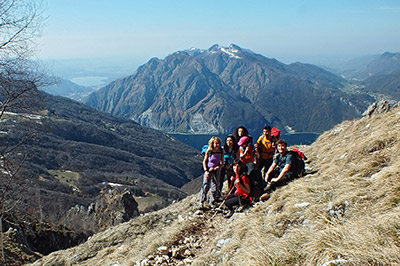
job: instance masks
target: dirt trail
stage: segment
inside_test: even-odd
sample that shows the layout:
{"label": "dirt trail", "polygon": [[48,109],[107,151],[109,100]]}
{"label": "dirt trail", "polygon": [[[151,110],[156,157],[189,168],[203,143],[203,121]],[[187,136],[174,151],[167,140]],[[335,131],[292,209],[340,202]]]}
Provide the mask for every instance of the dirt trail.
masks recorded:
{"label": "dirt trail", "polygon": [[183,265],[191,265],[194,260],[204,254],[210,253],[217,236],[221,234],[226,227],[226,223],[230,220],[223,216],[220,212],[213,216],[215,210],[209,210],[207,211],[197,211],[193,214],[198,217],[193,221],[192,226],[188,228],[169,242],[158,248],[155,252],[136,264],[136,266],[165,265],[172,265],[176,266]]}

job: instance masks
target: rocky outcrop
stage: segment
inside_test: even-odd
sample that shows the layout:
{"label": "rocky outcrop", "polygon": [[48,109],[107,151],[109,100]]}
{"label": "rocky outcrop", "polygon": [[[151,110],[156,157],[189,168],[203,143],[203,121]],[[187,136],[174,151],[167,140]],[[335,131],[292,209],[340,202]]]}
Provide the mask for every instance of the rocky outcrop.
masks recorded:
{"label": "rocky outcrop", "polygon": [[392,104],[385,100],[382,100],[378,102],[375,102],[369,106],[365,112],[363,113],[363,117],[370,117],[376,114],[381,114],[389,112],[392,108],[397,106],[399,104]]}
{"label": "rocky outcrop", "polygon": [[76,205],[68,211],[65,219],[65,223],[71,225],[75,231],[88,233],[88,234],[99,231],[130,220],[130,219],[139,215],[138,204],[135,200],[133,194],[129,191],[121,191],[109,188],[103,190],[97,198],[96,202],[94,202],[87,206],[83,205]]}
{"label": "rocky outcrop", "polygon": [[[96,201],[88,205],[77,205],[67,211],[65,217],[61,218],[63,226],[56,226],[53,224],[34,221],[22,223],[15,223],[11,222],[11,217],[6,216],[2,223],[3,230],[6,231],[4,235],[7,252],[16,256],[24,256],[21,260],[30,261],[34,261],[42,254],[48,254],[55,251],[76,245],[83,242],[90,236],[100,231],[110,227],[127,221],[139,215],[138,205],[130,191],[125,191],[108,188],[104,189]],[[10,245],[10,242],[17,243],[22,250],[16,249],[14,245]]]}

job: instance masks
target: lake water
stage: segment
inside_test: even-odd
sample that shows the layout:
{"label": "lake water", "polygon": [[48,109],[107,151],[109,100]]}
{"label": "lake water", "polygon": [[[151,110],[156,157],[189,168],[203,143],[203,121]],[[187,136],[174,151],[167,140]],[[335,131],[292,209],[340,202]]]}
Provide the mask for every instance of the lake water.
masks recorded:
{"label": "lake water", "polygon": [[79,85],[89,87],[93,87],[102,85],[106,85],[105,84],[108,79],[107,77],[101,76],[87,76],[85,77],[76,77],[71,79],[71,81]]}
{"label": "lake water", "polygon": [[[196,135],[174,134],[170,134],[182,142],[190,146],[191,146],[200,151],[204,144],[208,144],[209,139],[213,136],[218,136],[224,142],[227,135]],[[308,145],[314,142],[318,138],[319,134],[315,133],[295,133],[293,134],[281,135],[280,139],[284,139],[288,142],[288,146],[294,145],[298,145],[302,144],[304,145]],[[253,140],[253,144],[256,141],[259,136],[258,136]]]}

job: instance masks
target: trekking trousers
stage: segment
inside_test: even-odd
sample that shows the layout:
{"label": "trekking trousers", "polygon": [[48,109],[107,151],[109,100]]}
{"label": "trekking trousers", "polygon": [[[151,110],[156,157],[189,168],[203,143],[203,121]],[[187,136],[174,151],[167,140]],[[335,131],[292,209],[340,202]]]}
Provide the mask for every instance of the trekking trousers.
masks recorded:
{"label": "trekking trousers", "polygon": [[220,180],[221,171],[220,169],[215,171],[209,172],[209,175],[207,179],[205,172],[203,178],[203,182],[201,190],[201,198],[200,200],[202,203],[206,201],[208,192],[210,189],[209,203],[214,205],[214,201],[217,199],[218,195],[218,191]]}
{"label": "trekking trousers", "polygon": [[234,195],[234,193],[230,194],[232,195],[229,195],[225,202],[225,206],[230,210],[234,210],[232,209],[236,206],[240,206],[241,204],[245,205],[249,205],[250,204],[250,200],[248,198],[244,198],[240,196]]}
{"label": "trekking trousers", "polygon": [[260,158],[258,159],[258,163],[257,165],[259,170],[260,170],[262,177],[263,181],[265,179],[265,175],[269,168],[272,164],[273,163],[273,159],[272,157],[268,159],[264,159]]}

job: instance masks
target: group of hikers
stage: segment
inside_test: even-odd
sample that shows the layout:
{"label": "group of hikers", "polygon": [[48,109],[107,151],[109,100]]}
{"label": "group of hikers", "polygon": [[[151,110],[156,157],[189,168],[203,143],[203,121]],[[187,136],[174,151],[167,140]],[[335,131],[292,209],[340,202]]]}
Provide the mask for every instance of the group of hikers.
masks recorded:
{"label": "group of hikers", "polygon": [[[210,209],[218,209],[224,204],[229,211],[224,216],[229,217],[233,215],[235,208],[241,209],[245,207],[250,206],[255,202],[268,199],[271,192],[276,188],[283,185],[299,176],[304,169],[304,161],[298,161],[304,159],[304,154],[297,150],[288,151],[287,146],[287,142],[280,138],[280,130],[266,126],[263,129],[263,134],[258,138],[257,142],[253,145],[253,140],[248,131],[245,127],[239,126],[235,130],[233,135],[227,136],[223,145],[221,139],[217,137],[213,137],[209,140],[208,145],[203,148],[204,159],[203,164],[204,173],[200,196],[200,208],[205,210],[205,204],[207,200],[207,194],[210,192],[208,199]],[[222,190],[225,179],[227,182],[228,192],[222,198]]]}

